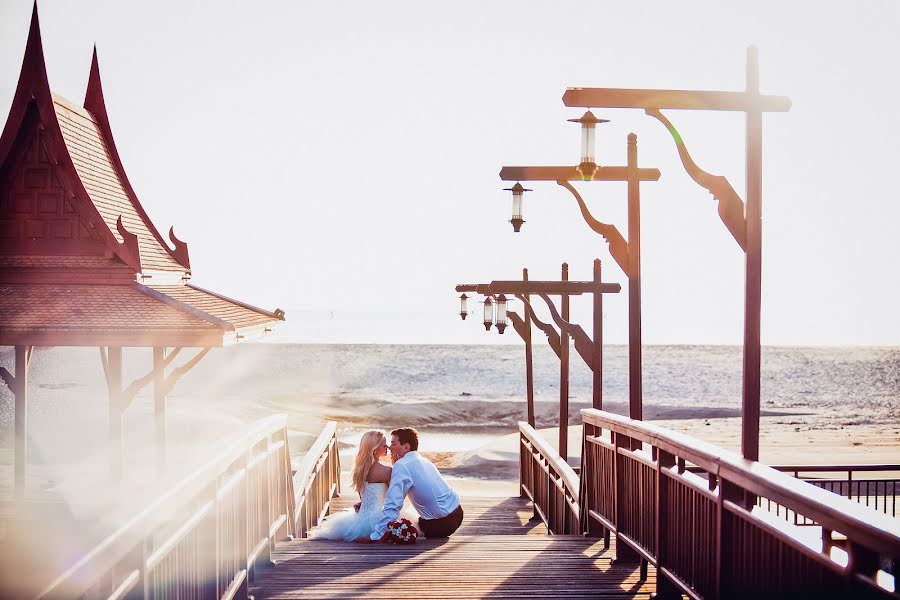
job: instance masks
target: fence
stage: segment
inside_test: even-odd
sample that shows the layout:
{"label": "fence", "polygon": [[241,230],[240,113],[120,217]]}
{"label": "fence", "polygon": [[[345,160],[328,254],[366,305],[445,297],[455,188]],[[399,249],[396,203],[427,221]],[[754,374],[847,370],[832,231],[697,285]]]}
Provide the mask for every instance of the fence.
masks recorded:
{"label": "fence", "polygon": [[[581,411],[584,423],[580,505],[582,532],[615,532],[617,553],[656,565],[659,597],[686,595],[698,598],[720,598],[810,596],[860,598],[894,596],[894,566],[900,553],[900,528],[897,521],[808,483],[682,434],[602,411],[587,409]],[[821,533],[794,525],[756,505],[758,500],[769,501],[822,525]],[[848,541],[843,549],[831,544],[831,532],[839,533]]]}
{"label": "fence", "polygon": [[247,598],[247,586],[257,568],[267,564],[275,541],[293,535],[301,535],[327,511],[329,499],[322,495],[336,492],[339,473],[334,423],[328,423],[298,470],[302,485],[295,496],[284,414],[261,420],[208,463],[199,468],[109,536],[39,594],[39,598],[142,598],[146,600],[153,598]]}
{"label": "fence", "polygon": [[520,440],[520,484],[522,496],[532,500],[536,515],[543,520],[551,533],[558,534],[578,533],[579,529],[579,481],[574,471],[540,435],[535,429],[526,423],[519,422]]}

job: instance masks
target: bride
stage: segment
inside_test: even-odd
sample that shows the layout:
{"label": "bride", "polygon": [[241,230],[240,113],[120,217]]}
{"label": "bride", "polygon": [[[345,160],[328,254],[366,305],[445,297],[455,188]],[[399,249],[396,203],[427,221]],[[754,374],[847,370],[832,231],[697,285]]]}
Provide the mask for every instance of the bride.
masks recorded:
{"label": "bride", "polygon": [[351,508],[339,513],[326,517],[321,525],[309,532],[309,538],[315,539],[351,541],[361,537],[368,537],[373,531],[382,514],[383,505],[390,480],[392,468],[379,462],[389,453],[385,433],[378,430],[369,430],[362,437],[351,476],[352,484],[361,497],[361,504],[357,513]]}

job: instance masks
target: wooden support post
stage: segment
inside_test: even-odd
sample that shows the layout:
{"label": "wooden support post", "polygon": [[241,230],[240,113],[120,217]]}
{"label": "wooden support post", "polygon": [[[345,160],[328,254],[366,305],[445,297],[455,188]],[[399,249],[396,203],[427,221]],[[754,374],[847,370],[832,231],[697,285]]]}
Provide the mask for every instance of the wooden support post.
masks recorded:
{"label": "wooden support post", "polygon": [[746,114],[746,244],[745,322],[743,366],[742,411],[742,430],[741,445],[744,458],[758,460],[759,450],[761,342],[760,337],[761,313],[761,247],[762,241],[761,226],[762,117],[759,90],[759,76],[757,48],[749,47],[747,57],[746,93],[751,99],[751,105]]}
{"label": "wooden support post", "polygon": [[24,503],[25,497],[25,479],[27,459],[27,393],[28,365],[31,352],[31,348],[26,346],[15,346],[15,378],[14,382],[15,408],[15,456],[14,477],[15,499],[17,503]]}
{"label": "wooden support post", "polygon": [[631,419],[642,420],[642,345],[641,322],[641,257],[640,228],[640,184],[637,161],[637,136],[632,132],[628,137],[627,147],[628,191],[627,207],[628,215],[628,304],[629,326],[629,415]]}
{"label": "wooden support post", "polygon": [[166,393],[165,386],[165,357],[166,347],[153,347],[154,414],[155,434],[156,474],[159,479],[166,475],[167,453]]}
{"label": "wooden support post", "polygon": [[[532,332],[530,312],[527,307],[524,307],[525,337],[526,379],[527,403],[527,422],[531,427],[535,427],[534,387],[533,376]],[[528,282],[528,272],[527,268],[523,268],[523,281]],[[526,301],[530,301],[530,296],[527,294],[524,295]]]}
{"label": "wooden support post", "polygon": [[124,443],[123,436],[123,415],[121,407],[122,385],[122,347],[109,347],[107,351],[108,357],[108,376],[109,418],[109,445],[110,475],[113,481],[119,482],[123,476]]}
{"label": "wooden support post", "polygon": [[592,355],[593,373],[592,387],[593,385],[592,407],[602,411],[602,333],[603,329],[602,318],[601,268],[601,263],[600,259],[595,259],[593,267],[593,280],[594,284],[593,299],[593,351]]}
{"label": "wooden support post", "polygon": [[[560,327],[560,407],[559,430],[559,454],[563,461],[568,461],[568,450],[567,446],[568,436],[568,410],[569,388],[569,336],[564,329]],[[563,320],[569,322],[569,298],[567,294],[561,294],[561,315]],[[561,280],[568,281],[568,264],[563,262]]]}

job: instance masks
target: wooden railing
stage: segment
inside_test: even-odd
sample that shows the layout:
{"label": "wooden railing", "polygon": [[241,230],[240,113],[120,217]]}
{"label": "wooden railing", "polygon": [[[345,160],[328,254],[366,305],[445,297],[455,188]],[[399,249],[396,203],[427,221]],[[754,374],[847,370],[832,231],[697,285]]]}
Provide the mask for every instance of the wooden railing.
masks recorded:
{"label": "wooden railing", "polygon": [[340,465],[336,433],[336,422],[329,422],[305,456],[293,478],[295,515],[293,532],[296,537],[306,537],[310,529],[318,524],[330,510],[330,500],[340,493]]}
{"label": "wooden railing", "polygon": [[527,497],[532,501],[536,515],[545,523],[550,533],[557,534],[570,534],[579,532],[579,486],[578,479],[573,470],[541,436],[534,428],[524,422],[519,422],[520,440],[520,487],[522,497]]}
{"label": "wooden railing", "polygon": [[[294,494],[285,415],[277,415],[258,422],[214,458],[188,476],[108,537],[39,594],[39,598],[165,598],[246,598],[248,585],[256,569],[267,564],[275,541],[299,534],[297,513],[302,513],[315,493]],[[333,471],[336,455],[327,472],[320,474],[304,470],[304,490],[318,490],[326,485],[316,481],[322,477],[333,482],[340,471]],[[313,449],[334,445],[335,425],[329,422]]]}
{"label": "wooden railing", "polygon": [[[602,530],[613,531],[620,560],[632,558],[656,565],[659,597],[675,597],[683,593],[695,598],[806,597],[835,597],[858,598],[895,596],[894,567],[900,554],[900,522],[771,468],[678,433],[602,411],[587,409],[581,411],[584,423],[580,505],[582,532],[595,533]],[[814,529],[797,527],[757,506],[757,499],[769,500],[822,525],[821,535],[813,538]],[[832,545],[830,532],[838,532],[848,539],[844,550]]]}

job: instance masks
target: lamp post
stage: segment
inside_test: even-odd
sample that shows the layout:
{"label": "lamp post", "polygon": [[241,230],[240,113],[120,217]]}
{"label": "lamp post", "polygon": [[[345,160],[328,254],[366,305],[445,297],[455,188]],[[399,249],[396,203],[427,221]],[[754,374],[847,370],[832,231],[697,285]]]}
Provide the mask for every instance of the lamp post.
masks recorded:
{"label": "lamp post", "polygon": [[[641,280],[640,257],[640,202],[639,187],[641,181],[657,181],[661,175],[657,169],[639,168],[637,162],[637,136],[632,133],[627,138],[627,166],[601,166],[595,162],[595,126],[609,121],[598,119],[589,109],[581,118],[568,120],[580,124],[582,128],[581,143],[581,163],[576,167],[503,167],[500,173],[501,179],[507,181],[517,180],[517,186],[521,187],[520,181],[555,181],[570,192],[578,204],[583,217],[590,227],[608,241],[611,255],[628,278],[629,350],[629,416],[634,419],[642,420]],[[626,181],[628,186],[628,240],[626,241],[615,226],[599,221],[591,214],[579,192],[571,185],[570,181]]]}
{"label": "lamp post", "polygon": [[[745,254],[745,281],[742,404],[742,454],[747,459],[758,460],[759,451],[760,381],[761,354],[760,333],[761,309],[761,236],[762,112],[787,112],[792,104],[788,97],[760,95],[757,48],[751,47],[747,50],[746,83],[744,92],[682,90],[595,88],[569,88],[563,96],[564,105],[572,107],[639,108],[659,121],[671,132],[684,168],[697,183],[708,190],[719,201],[718,210],[721,219]],[[726,178],[705,172],[696,165],[688,152],[681,136],[669,120],[661,113],[661,109],[738,111],[746,114],[746,205]]]}
{"label": "lamp post", "polygon": [[[559,454],[566,461],[568,454],[567,444],[568,404],[568,336],[574,337],[577,352],[593,372],[593,389],[592,406],[599,409],[602,405],[602,294],[617,293],[621,290],[620,284],[602,283],[599,259],[594,261],[594,275],[592,281],[567,281],[567,265],[563,264],[563,279],[559,281],[532,281],[528,279],[527,269],[523,269],[523,279],[519,281],[493,281],[487,284],[461,284],[456,286],[456,292],[474,292],[485,296],[485,304],[494,296],[498,300],[492,305],[506,304],[508,295],[514,296],[523,302],[525,316],[524,320],[515,313],[505,309],[505,313],[522,339],[526,342],[526,381],[528,393],[528,421],[531,426],[535,425],[534,416],[533,375],[531,351],[531,321],[548,335],[548,341],[560,359],[560,413]],[[568,322],[568,296],[593,293],[594,314],[593,339],[588,336],[580,326]],[[550,324],[542,323],[535,314],[529,299],[530,295],[537,295],[546,303],[553,319],[560,331],[558,335]],[[561,296],[562,315],[556,308],[549,296]],[[485,322],[488,317],[485,310]]]}

